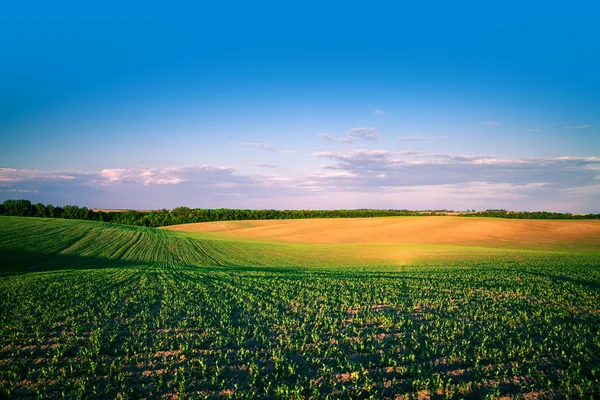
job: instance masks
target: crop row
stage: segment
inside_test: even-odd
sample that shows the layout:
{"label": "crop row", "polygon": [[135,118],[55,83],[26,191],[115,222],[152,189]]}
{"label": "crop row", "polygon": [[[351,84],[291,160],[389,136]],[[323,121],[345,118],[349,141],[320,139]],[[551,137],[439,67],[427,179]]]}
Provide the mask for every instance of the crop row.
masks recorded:
{"label": "crop row", "polygon": [[402,273],[298,271],[282,272],[250,271],[246,269],[194,268],[171,265],[32,273],[5,277],[0,282],[2,292],[0,378],[3,390],[16,397],[102,397],[108,394],[130,397],[165,395],[171,396],[257,398],[384,397],[430,395],[449,397],[541,394],[545,396],[594,396],[600,384],[600,323],[597,266],[580,265],[575,277],[554,269],[552,265],[521,264],[409,270]]}

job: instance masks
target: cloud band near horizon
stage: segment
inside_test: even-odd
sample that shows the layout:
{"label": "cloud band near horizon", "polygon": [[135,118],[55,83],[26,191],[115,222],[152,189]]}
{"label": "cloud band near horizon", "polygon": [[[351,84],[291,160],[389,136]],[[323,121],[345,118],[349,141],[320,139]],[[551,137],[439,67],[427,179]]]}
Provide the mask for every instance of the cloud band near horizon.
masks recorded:
{"label": "cloud band near horizon", "polygon": [[[269,164],[269,174],[250,174],[237,171],[232,167],[196,166],[161,168],[110,168],[84,173],[73,171],[48,171],[6,168],[0,168],[0,199],[23,197],[33,201],[58,205],[71,204],[103,208],[161,208],[182,205],[205,208],[340,208],[477,209],[500,208],[519,210],[542,210],[579,213],[598,212],[597,206],[600,202],[600,157],[575,157],[504,159],[490,154],[470,155],[435,153],[413,150],[394,152],[386,150],[348,150],[339,152],[329,151],[313,153],[313,157],[330,161],[313,172],[281,175]],[[141,203],[131,204],[130,198],[144,199]]]}

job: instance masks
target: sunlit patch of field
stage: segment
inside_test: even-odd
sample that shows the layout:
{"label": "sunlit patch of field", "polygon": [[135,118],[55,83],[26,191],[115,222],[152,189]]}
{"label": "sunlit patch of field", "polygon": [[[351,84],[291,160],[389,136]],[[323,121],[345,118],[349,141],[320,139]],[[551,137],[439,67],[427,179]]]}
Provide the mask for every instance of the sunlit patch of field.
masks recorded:
{"label": "sunlit patch of field", "polygon": [[543,249],[557,249],[565,246],[600,250],[600,221],[594,220],[521,220],[442,216],[436,217],[400,217],[378,218],[326,219],[240,221],[213,222],[177,225],[163,228],[183,232],[209,234],[215,237],[223,237],[301,243],[355,243],[440,244],[469,246]]}
{"label": "sunlit patch of field", "polygon": [[600,252],[600,221],[590,220],[505,220],[499,219],[452,217],[437,217],[412,217],[333,219],[235,221],[201,223],[172,226],[163,229],[178,232],[183,236],[205,239],[245,242],[250,249],[256,243],[278,243],[278,253],[283,255],[308,254],[333,264],[405,265],[409,263],[447,261],[494,257],[526,251],[542,252]]}

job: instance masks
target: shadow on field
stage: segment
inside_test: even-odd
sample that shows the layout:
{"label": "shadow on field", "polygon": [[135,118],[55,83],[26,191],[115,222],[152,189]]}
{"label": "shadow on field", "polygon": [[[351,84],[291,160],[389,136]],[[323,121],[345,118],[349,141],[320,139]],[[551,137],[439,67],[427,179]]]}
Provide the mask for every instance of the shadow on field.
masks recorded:
{"label": "shadow on field", "polygon": [[119,258],[113,259],[105,257],[73,255],[68,255],[56,253],[29,252],[17,250],[3,249],[0,253],[0,276],[8,276],[27,273],[60,270],[76,270],[110,268],[135,268],[160,269],[171,268],[175,270],[186,270],[190,271],[244,273],[252,272],[261,273],[300,273],[307,270],[301,267],[283,267],[253,266],[206,264],[192,265],[180,263],[169,263],[159,259],[150,261],[142,261],[128,260]]}
{"label": "shadow on field", "polygon": [[0,254],[0,276],[4,277],[21,274],[50,271],[68,271],[110,268],[140,268],[148,271],[169,269],[174,271],[184,271],[208,273],[214,273],[242,274],[256,278],[267,278],[278,275],[287,279],[301,279],[307,274],[329,278],[343,277],[344,279],[357,280],[389,278],[397,278],[402,275],[392,271],[363,271],[358,267],[341,270],[312,268],[301,266],[259,266],[212,263],[194,265],[188,263],[168,262],[161,259],[142,261],[94,256],[70,255],[56,253],[30,252],[19,250],[1,249]]}
{"label": "shadow on field", "polygon": [[68,255],[56,253],[27,252],[23,251],[3,249],[0,255],[0,273],[2,276],[13,275],[23,273],[57,270],[93,269],[123,267],[140,267],[149,264],[130,260],[114,259],[110,259],[103,257]]}
{"label": "shadow on field", "polygon": [[[585,279],[580,276],[567,275],[567,272],[562,272],[565,274],[557,274],[557,271],[550,270],[542,272],[535,271],[530,268],[517,269],[505,268],[507,269],[489,268],[490,271],[507,272],[512,272],[537,278],[548,279],[557,284],[564,283],[571,283],[582,286],[585,286],[591,289],[600,290],[600,284],[596,278],[597,277],[590,277],[590,279]],[[590,269],[594,267],[591,265]]]}

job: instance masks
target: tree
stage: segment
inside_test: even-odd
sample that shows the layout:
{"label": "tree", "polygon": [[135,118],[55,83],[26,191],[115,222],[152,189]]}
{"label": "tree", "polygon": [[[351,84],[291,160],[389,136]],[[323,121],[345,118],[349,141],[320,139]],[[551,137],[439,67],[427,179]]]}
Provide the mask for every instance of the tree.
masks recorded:
{"label": "tree", "polygon": [[172,210],[172,215],[176,217],[185,219],[189,217],[192,212],[191,208],[185,207],[177,207]]}
{"label": "tree", "polygon": [[40,203],[38,203],[34,205],[34,211],[35,209],[34,216],[37,217],[48,217],[47,208],[44,204]]}
{"label": "tree", "polygon": [[5,215],[12,216],[32,216],[32,206],[30,201],[21,199],[22,200],[7,200],[2,203],[3,207],[5,211]]}

